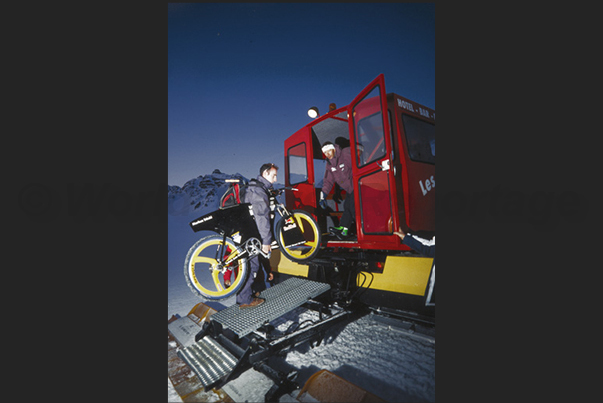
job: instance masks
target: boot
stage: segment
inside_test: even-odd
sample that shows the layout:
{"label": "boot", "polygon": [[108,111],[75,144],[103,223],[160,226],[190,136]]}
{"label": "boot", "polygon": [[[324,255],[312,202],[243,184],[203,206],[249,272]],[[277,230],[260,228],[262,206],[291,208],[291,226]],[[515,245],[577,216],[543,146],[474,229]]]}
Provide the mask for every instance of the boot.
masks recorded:
{"label": "boot", "polygon": [[334,235],[340,240],[346,240],[349,235],[349,231],[347,227],[339,226],[341,227],[331,227],[329,228],[329,232]]}
{"label": "boot", "polygon": [[241,309],[253,307],[260,305],[265,302],[265,300],[260,298],[253,298],[251,302],[248,304],[240,304],[239,307]]}

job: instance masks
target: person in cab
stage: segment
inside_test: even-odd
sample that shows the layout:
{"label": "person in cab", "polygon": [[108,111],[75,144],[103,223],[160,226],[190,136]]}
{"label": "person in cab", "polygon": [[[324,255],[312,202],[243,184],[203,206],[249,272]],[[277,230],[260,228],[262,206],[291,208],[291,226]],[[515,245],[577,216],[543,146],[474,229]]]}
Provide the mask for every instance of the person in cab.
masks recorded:
{"label": "person in cab", "polygon": [[352,172],[351,151],[350,147],[342,148],[338,145],[328,141],[323,144],[322,149],[323,154],[327,157],[323,186],[321,190],[319,204],[323,209],[327,209],[326,198],[335,184],[339,185],[346,193],[344,204],[344,210],[338,227],[330,227],[328,231],[341,240],[345,240],[354,235],[355,221],[355,209],[353,189]]}

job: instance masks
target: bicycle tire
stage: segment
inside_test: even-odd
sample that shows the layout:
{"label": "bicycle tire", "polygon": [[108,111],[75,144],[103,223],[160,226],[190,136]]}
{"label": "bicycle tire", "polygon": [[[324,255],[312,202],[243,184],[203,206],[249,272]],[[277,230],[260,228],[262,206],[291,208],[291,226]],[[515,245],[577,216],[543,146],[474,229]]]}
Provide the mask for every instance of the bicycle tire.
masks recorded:
{"label": "bicycle tire", "polygon": [[234,270],[238,267],[238,273],[235,278],[230,287],[225,287],[223,281],[223,275],[220,270],[211,269],[217,264],[216,254],[219,250],[222,253],[227,253],[229,258],[235,257],[243,252],[241,248],[235,244],[231,238],[226,238],[223,244],[223,237],[219,235],[211,235],[197,241],[189,250],[186,256],[184,266],[184,274],[187,285],[194,293],[209,300],[219,300],[227,298],[237,293],[244,284],[248,273],[248,264],[247,259],[238,259],[231,263],[231,269]]}
{"label": "bicycle tire", "polygon": [[292,217],[300,228],[306,241],[304,244],[290,247],[285,247],[283,237],[283,228],[287,220],[283,216],[276,226],[276,239],[282,253],[289,259],[299,263],[308,261],[314,258],[318,253],[320,249],[322,235],[319,227],[312,215],[305,211],[301,210],[293,210],[291,213]]}

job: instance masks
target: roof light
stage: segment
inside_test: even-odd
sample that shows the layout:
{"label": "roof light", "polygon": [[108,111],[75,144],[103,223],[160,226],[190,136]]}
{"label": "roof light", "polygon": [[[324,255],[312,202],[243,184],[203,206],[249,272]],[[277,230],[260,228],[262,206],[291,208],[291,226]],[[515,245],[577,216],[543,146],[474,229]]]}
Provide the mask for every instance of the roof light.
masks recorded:
{"label": "roof light", "polygon": [[319,111],[317,107],[312,107],[308,109],[308,116],[314,119],[315,118],[319,116]]}

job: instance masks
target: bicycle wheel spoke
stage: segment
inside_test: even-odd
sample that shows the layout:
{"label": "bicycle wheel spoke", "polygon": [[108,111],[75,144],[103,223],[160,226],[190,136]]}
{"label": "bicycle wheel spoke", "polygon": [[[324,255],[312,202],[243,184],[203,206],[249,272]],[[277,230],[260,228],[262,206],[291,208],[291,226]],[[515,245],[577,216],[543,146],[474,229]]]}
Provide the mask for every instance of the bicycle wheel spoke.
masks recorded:
{"label": "bicycle wheel spoke", "polygon": [[[224,262],[227,262],[232,259],[236,259],[236,258],[238,255],[237,251],[233,251],[230,255],[224,257]],[[233,265],[235,263],[234,261],[229,263],[229,266]]]}
{"label": "bicycle wheel spoke", "polygon": [[308,222],[306,218],[302,217],[298,217],[297,220],[298,227],[299,227],[303,235],[306,235],[306,226],[302,224],[304,224],[304,222],[308,223],[307,228],[308,226],[310,230],[308,235],[312,236],[313,240],[308,240],[307,243],[310,244],[315,245],[316,235],[315,233],[314,235],[314,227],[313,227],[311,222]]}
{"label": "bicycle wheel spoke", "polygon": [[220,281],[219,275],[220,273],[220,271],[216,270],[212,272],[212,278],[217,291],[218,292],[224,291],[224,289]]}
{"label": "bicycle wheel spoke", "polygon": [[210,265],[213,265],[217,263],[216,259],[206,257],[202,256],[198,256],[194,258],[191,261],[192,264],[201,263],[206,263]]}
{"label": "bicycle wheel spoke", "polygon": [[295,220],[298,227],[302,233],[303,234],[305,233],[305,229],[303,224],[302,221],[302,217],[297,217],[293,216]]}

